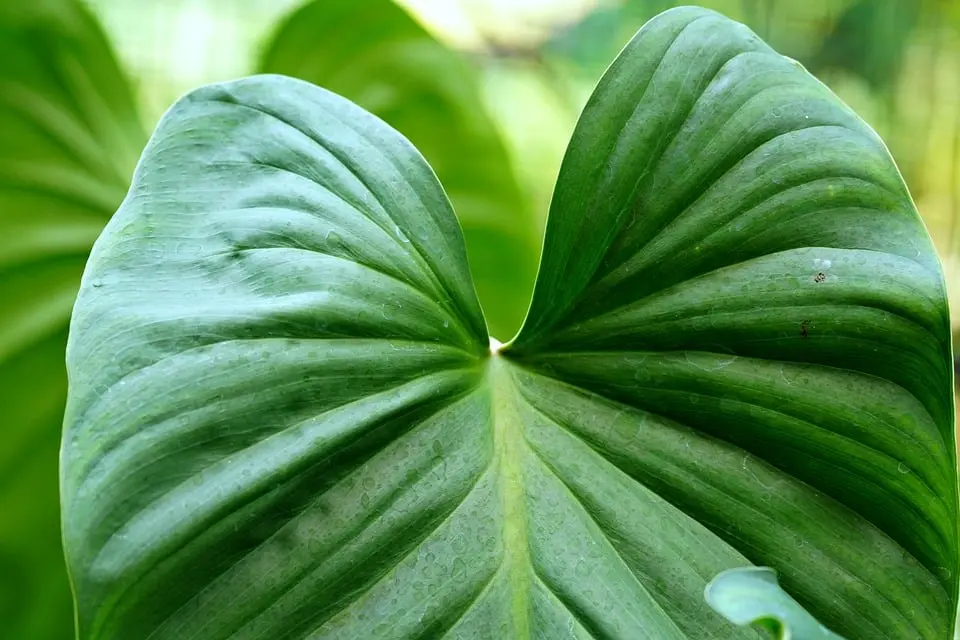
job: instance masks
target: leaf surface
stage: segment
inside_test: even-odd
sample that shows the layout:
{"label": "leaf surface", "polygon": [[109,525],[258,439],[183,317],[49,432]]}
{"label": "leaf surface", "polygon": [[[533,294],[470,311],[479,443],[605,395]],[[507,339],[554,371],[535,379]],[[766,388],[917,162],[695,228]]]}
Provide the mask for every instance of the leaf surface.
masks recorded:
{"label": "leaf surface", "polygon": [[532,292],[542,234],[542,219],[534,215],[528,198],[520,189],[500,133],[484,107],[477,73],[461,56],[438,41],[391,0],[314,0],[291,14],[276,31],[261,60],[261,71],[297,77],[340,94],[386,121],[409,139],[428,160],[452,201],[464,233],[473,277],[491,333],[505,340],[517,333]]}
{"label": "leaf surface", "polygon": [[197,90],[170,110],[143,155],[130,194],[93,251],[71,326],[63,485],[66,548],[76,587],[82,638],[728,638],[757,637],[711,610],[702,593],[721,571],[760,563],[778,569],[785,592],[826,626],[849,638],[947,638],[952,630],[957,582],[957,518],[949,323],[940,266],[895,166],[876,135],[799,65],[774,53],[746,28],[709,11],[679,8],[647,24],[608,71],[584,111],[560,173],[532,307],[518,336],[505,346],[488,343],[455,216],[432,171],[409,143],[381,121],[330,92],[285,77],[263,76]]}
{"label": "leaf surface", "polygon": [[[676,9],[649,23],[608,70],[582,115],[559,178],[545,239],[544,256],[528,319],[506,354],[577,389],[576,395],[615,402],[631,443],[612,443],[604,422],[578,404],[564,404],[539,393],[535,400],[556,422],[581,433],[627,473],[700,522],[754,563],[776,568],[787,591],[830,628],[852,637],[946,637],[952,624],[957,580],[956,470],[952,408],[949,323],[940,264],[896,168],[878,136],[796,63],[773,52],[749,30],[702,9]],[[657,449],[650,444],[651,422],[676,431]],[[693,467],[688,481],[666,472],[681,461]],[[688,429],[704,441],[701,451],[688,450]]]}
{"label": "leaf surface", "polygon": [[62,638],[72,634],[71,602],[59,533],[57,485],[57,452],[67,387],[63,359],[69,317],[89,248],[127,191],[127,182],[146,137],[138,124],[131,95],[97,22],[79,3],[67,0],[17,1],[0,4],[0,293],[4,301],[0,317],[0,419],[5,443],[0,448],[0,573],[0,622],[5,638]]}

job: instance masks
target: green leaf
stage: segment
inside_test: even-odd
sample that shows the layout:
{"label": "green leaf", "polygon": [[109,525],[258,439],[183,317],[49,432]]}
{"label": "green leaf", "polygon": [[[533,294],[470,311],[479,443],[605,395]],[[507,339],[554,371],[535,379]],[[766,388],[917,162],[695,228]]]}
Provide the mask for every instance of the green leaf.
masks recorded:
{"label": "green leaf", "polygon": [[[264,76],[195,92],[177,104],[159,125],[140,163],[128,198],[97,243],[81,288],[68,351],[71,390],[64,447],[68,462],[62,485],[65,542],[78,596],[81,638],[224,637],[249,624],[294,631],[331,607],[304,600],[300,590],[319,587],[335,605],[339,578],[372,582],[387,560],[360,565],[388,541],[393,560],[431,530],[468,490],[485,451],[470,415],[488,410],[470,390],[479,380],[478,356],[487,350],[483,319],[470,282],[463,242],[449,205],[432,172],[412,146],[381,122],[340,97],[287,77]],[[345,554],[322,570],[324,587],[311,576],[314,564],[349,537],[358,545],[353,571]],[[248,580],[278,560],[283,555],[283,567],[247,598]],[[212,617],[200,588],[214,601],[242,597]],[[408,529],[401,540],[384,537]],[[273,619],[255,622],[258,611]]]}
{"label": "green leaf", "polygon": [[64,0],[17,1],[0,4],[0,292],[4,302],[0,317],[0,419],[4,441],[0,451],[0,578],[0,624],[4,637],[29,639],[69,637],[72,628],[71,601],[60,542],[57,485],[57,457],[66,391],[63,357],[68,320],[89,248],[127,191],[129,177],[146,137],[137,122],[131,95],[97,23],[80,3]]}
{"label": "green leaf", "polygon": [[[525,326],[508,350],[527,367],[577,388],[577,394],[616,403],[624,443],[611,443],[607,424],[581,402],[566,406],[541,393],[537,404],[556,422],[572,428],[616,461],[615,465],[706,526],[754,563],[777,567],[786,590],[826,625],[849,637],[946,637],[952,626],[957,580],[957,503],[949,324],[943,281],[935,253],[896,168],[878,136],[798,64],[774,53],[750,31],[707,11],[679,8],[649,23],[609,69],[583,113],[558,179],[537,286]],[[676,430],[659,446],[652,445],[651,423]],[[687,449],[686,429],[712,443],[704,449]]]}
{"label": "green leaf", "polygon": [[607,72],[581,117],[560,173],[532,307],[518,336],[506,346],[487,340],[455,216],[432,172],[412,146],[381,121],[332,93],[286,77],[262,76],[197,90],[168,112],[144,153],[129,195],[94,249],[79,294],[67,352],[70,388],[62,455],[64,534],[83,640],[117,638],[709,638],[757,637],[712,611],[702,596],[710,578],[727,569],[762,564],[778,567],[785,591],[815,617],[847,638],[948,638],[953,628],[957,588],[957,503],[949,323],[940,266],[897,171],[877,136],[797,64],[776,54],[747,29],[712,12],[688,8],[666,12],[644,27]]}
{"label": "green leaf", "polygon": [[505,340],[517,332],[532,291],[542,234],[542,219],[536,216],[519,187],[501,136],[483,105],[477,74],[460,56],[441,44],[391,0],[314,0],[290,15],[277,30],[261,61],[261,71],[300,78],[341,94],[387,122],[408,138],[429,161],[453,203],[464,231],[472,273],[491,333]]}
{"label": "green leaf", "polygon": [[730,621],[739,625],[751,625],[768,631],[779,640],[843,640],[821,625],[778,585],[775,571],[765,567],[752,567],[725,571],[712,580],[705,590],[705,597],[709,605]]}
{"label": "green leaf", "polygon": [[842,69],[862,78],[875,90],[884,94],[889,100],[893,100],[893,93],[913,32],[921,23],[924,8],[928,11],[936,6],[932,3],[924,7],[928,3],[895,1],[878,3],[871,0],[858,0],[844,9],[820,44],[820,49],[813,56],[811,67],[816,70]]}

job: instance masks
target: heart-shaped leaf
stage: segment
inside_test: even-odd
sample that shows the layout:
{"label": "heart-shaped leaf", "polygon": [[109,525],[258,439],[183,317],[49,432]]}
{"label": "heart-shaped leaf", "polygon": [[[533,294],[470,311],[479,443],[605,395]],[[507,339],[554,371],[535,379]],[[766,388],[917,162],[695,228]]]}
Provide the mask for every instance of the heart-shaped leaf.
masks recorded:
{"label": "heart-shaped leaf", "polygon": [[263,76],[199,90],[178,103],[160,124],[141,160],[131,192],[94,249],[77,302],[67,354],[71,382],[63,449],[64,540],[77,594],[80,638],[733,638],[753,635],[709,609],[702,592],[717,572],[754,563],[776,567],[786,592],[828,627],[850,638],[947,638],[952,631],[957,585],[957,517],[949,325],[940,266],[898,173],[877,136],[797,64],[776,54],[747,29],[712,12],[687,8],[667,12],[646,25],[609,69],[582,115],[559,177],[532,307],[517,338],[489,351],[457,221],[429,167],[398,133],[343,98],[290,78]]}
{"label": "heart-shaped leaf", "polygon": [[518,184],[499,132],[484,107],[475,72],[460,56],[439,42],[391,0],[314,0],[294,12],[285,20],[266,49],[261,65],[262,72],[294,76],[338,93],[386,121],[408,138],[427,159],[453,203],[465,237],[471,271],[491,334],[506,339],[518,330],[532,292],[542,234],[541,219],[534,216]]}
{"label": "heart-shaped leaf", "polygon": [[70,0],[19,0],[0,3],[0,289],[4,301],[0,319],[0,421],[5,439],[0,451],[0,618],[3,637],[13,639],[62,638],[72,634],[71,598],[61,550],[57,488],[57,454],[66,388],[63,358],[68,321],[88,251],[127,190],[129,177],[147,136],[136,119],[132,97],[97,23],[81,4]]}

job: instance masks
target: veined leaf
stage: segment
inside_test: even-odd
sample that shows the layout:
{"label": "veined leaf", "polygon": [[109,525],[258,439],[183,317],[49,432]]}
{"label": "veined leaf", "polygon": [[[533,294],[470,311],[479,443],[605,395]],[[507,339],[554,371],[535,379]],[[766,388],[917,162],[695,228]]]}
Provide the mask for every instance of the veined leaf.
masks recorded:
{"label": "veined leaf", "polygon": [[67,387],[63,359],[68,320],[88,251],[127,190],[129,178],[146,137],[137,121],[131,95],[97,23],[79,3],[67,0],[15,1],[0,4],[0,293],[4,301],[0,319],[0,419],[5,443],[0,448],[0,563],[0,626],[3,636],[11,639],[62,638],[72,634],[71,600],[60,543],[57,489],[57,452]]}
{"label": "veined leaf", "polygon": [[455,217],[429,167],[398,133],[346,100],[297,80],[268,75],[198,90],[172,108],[146,148],[127,199],[95,247],[81,287],[67,350],[71,384],[63,449],[65,543],[76,589],[81,638],[724,638],[757,637],[712,611],[702,596],[709,580],[723,570],[759,563],[777,568],[786,593],[825,625],[848,638],[949,638],[957,593],[957,502],[948,315],[940,266],[896,169],[877,136],[799,65],[776,54],[747,29],[707,10],[667,11],[644,27],[607,72],[581,117],[561,170],[532,306],[517,338],[489,350]]}
{"label": "veined leaf", "polygon": [[517,332],[531,295],[542,234],[542,218],[534,216],[527,198],[520,190],[499,132],[484,107],[476,75],[458,54],[446,48],[391,0],[314,0],[291,14],[278,30],[262,57],[261,70],[300,78],[340,94],[386,121],[408,138],[429,161],[451,199],[464,232],[472,273],[491,333],[505,340]]}

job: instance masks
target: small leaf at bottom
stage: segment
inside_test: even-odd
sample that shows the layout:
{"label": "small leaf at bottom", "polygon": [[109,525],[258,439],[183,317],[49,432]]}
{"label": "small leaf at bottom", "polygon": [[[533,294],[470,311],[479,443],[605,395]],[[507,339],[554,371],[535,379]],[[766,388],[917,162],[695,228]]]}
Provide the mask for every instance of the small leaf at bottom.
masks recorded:
{"label": "small leaf at bottom", "polygon": [[772,637],[783,640],[842,640],[841,636],[832,632],[822,625],[788,594],[779,585],[775,571],[766,567],[751,567],[723,571],[707,585],[704,594],[706,601],[712,608],[732,622],[740,626],[751,625],[772,633]]}

